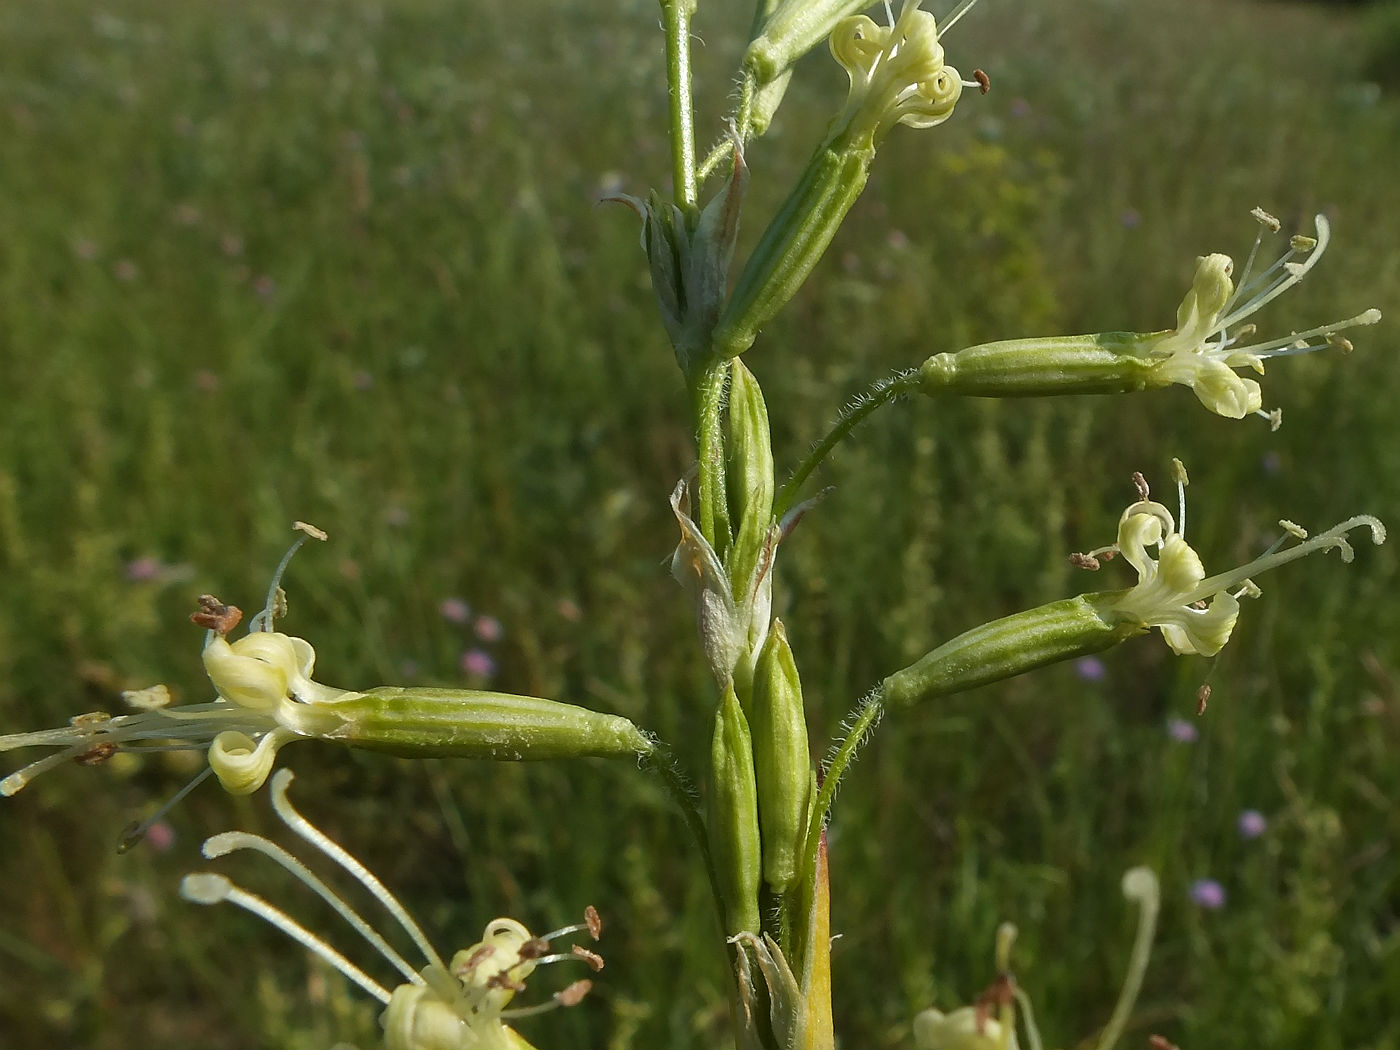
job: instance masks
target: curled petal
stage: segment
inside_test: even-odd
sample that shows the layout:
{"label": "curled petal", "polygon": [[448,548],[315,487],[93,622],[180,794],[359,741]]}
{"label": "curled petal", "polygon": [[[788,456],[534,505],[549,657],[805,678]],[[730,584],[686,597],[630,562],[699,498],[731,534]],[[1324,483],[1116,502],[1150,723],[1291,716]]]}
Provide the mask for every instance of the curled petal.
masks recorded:
{"label": "curled petal", "polygon": [[1216,655],[1228,641],[1239,614],[1240,606],[1238,600],[1227,591],[1217,594],[1206,609],[1189,606],[1181,606],[1164,610],[1147,625],[1159,627],[1166,642],[1177,655],[1199,655],[1208,657]]}
{"label": "curled petal", "polygon": [[1262,391],[1259,382],[1237,375],[1223,360],[1210,358],[1195,358],[1189,379],[1183,380],[1194,392],[1202,404],[1212,412],[1226,418],[1241,419],[1260,410],[1262,406]]}
{"label": "curled petal", "polygon": [[271,710],[288,695],[288,680],[297,670],[295,653],[287,636],[272,632],[255,632],[230,645],[222,636],[215,634],[205,646],[202,655],[206,671],[219,695],[230,702],[246,708],[261,711]]}
{"label": "curled petal", "polygon": [[278,748],[296,735],[288,730],[276,729],[266,733],[257,741],[243,732],[231,730],[218,734],[211,744],[208,754],[209,764],[225,789],[232,794],[250,794],[259,788],[271,772]]}
{"label": "curled petal", "polygon": [[1191,590],[1205,578],[1204,566],[1199,556],[1179,534],[1173,533],[1164,542],[1158,564],[1158,569],[1162,583],[1173,591],[1184,592]]}

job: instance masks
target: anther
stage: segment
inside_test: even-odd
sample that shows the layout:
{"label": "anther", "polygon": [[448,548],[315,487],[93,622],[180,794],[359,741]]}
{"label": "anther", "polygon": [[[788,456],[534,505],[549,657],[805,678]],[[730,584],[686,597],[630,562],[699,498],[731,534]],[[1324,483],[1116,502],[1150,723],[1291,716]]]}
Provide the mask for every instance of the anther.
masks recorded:
{"label": "anther", "polygon": [[192,622],[224,637],[235,628],[242,619],[242,612],[238,607],[224,604],[215,595],[203,594],[196,599],[200,609],[189,617]]}

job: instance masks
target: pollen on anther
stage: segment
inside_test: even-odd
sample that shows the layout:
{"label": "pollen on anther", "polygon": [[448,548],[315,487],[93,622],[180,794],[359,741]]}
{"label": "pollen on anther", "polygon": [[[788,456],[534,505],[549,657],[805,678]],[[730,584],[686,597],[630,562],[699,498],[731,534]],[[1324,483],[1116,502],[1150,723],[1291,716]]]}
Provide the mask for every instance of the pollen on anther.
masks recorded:
{"label": "pollen on anther", "polygon": [[592,982],[586,979],[582,979],[571,984],[554,995],[555,1001],[565,1007],[573,1006],[581,1002],[592,989]]}
{"label": "pollen on anther", "polygon": [[584,918],[589,932],[594,941],[600,940],[603,927],[602,919],[595,907],[589,904],[585,910]]}
{"label": "pollen on anther", "polygon": [[1256,207],[1251,211],[1251,215],[1262,225],[1274,232],[1278,232],[1281,228],[1281,221],[1260,207]]}
{"label": "pollen on anther", "polygon": [[601,971],[604,967],[604,960],[601,955],[579,945],[571,945],[571,953],[586,963],[595,973]]}

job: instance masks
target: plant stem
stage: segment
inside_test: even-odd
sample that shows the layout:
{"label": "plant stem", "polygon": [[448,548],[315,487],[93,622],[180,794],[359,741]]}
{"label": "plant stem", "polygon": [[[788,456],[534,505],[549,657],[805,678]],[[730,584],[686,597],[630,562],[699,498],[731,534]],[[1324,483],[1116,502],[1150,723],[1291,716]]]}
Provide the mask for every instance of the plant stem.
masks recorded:
{"label": "plant stem", "polygon": [[810,913],[816,889],[814,880],[817,866],[817,856],[823,830],[837,788],[846,770],[884,712],[881,692],[878,686],[860,704],[845,737],[826,764],[820,786],[812,804],[810,822],[798,870],[799,877],[791,892],[797,897],[793,941],[797,959],[803,958],[806,951],[806,918]]}
{"label": "plant stem", "polygon": [[802,486],[813,471],[839,443],[843,440],[866,418],[878,409],[917,387],[919,378],[917,369],[881,380],[844,409],[829,431],[815,446],[778,493],[774,505],[774,515],[780,520],[793,507]]}
{"label": "plant stem", "polygon": [[695,10],[696,0],[660,0],[666,37],[666,53],[669,96],[670,137],[673,184],[677,202],[688,215],[694,212],[698,199],[696,176],[690,55],[690,19]]}
{"label": "plant stem", "polygon": [[718,920],[722,925],[724,921],[724,906],[718,878],[709,844],[706,826],[699,809],[696,792],[681,769],[669,745],[657,741],[654,750],[642,759],[642,765],[657,774],[670,797],[679,809],[702,855],[710,886]]}

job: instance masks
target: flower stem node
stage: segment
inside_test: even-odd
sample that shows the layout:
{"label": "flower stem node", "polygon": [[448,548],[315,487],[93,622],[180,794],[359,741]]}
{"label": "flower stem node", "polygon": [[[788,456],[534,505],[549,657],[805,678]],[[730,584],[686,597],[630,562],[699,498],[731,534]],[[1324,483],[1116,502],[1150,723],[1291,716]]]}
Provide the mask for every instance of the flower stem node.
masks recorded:
{"label": "flower stem node", "polygon": [[688,376],[696,375],[711,351],[711,335],[721,315],[728,292],[728,272],[738,234],[748,175],[739,137],[732,129],[733,165],[729,180],[696,217],[653,191],[646,200],[623,194],[609,199],[628,205],[642,220],[641,242],[650,266],[653,288],[663,321],[682,371]]}

